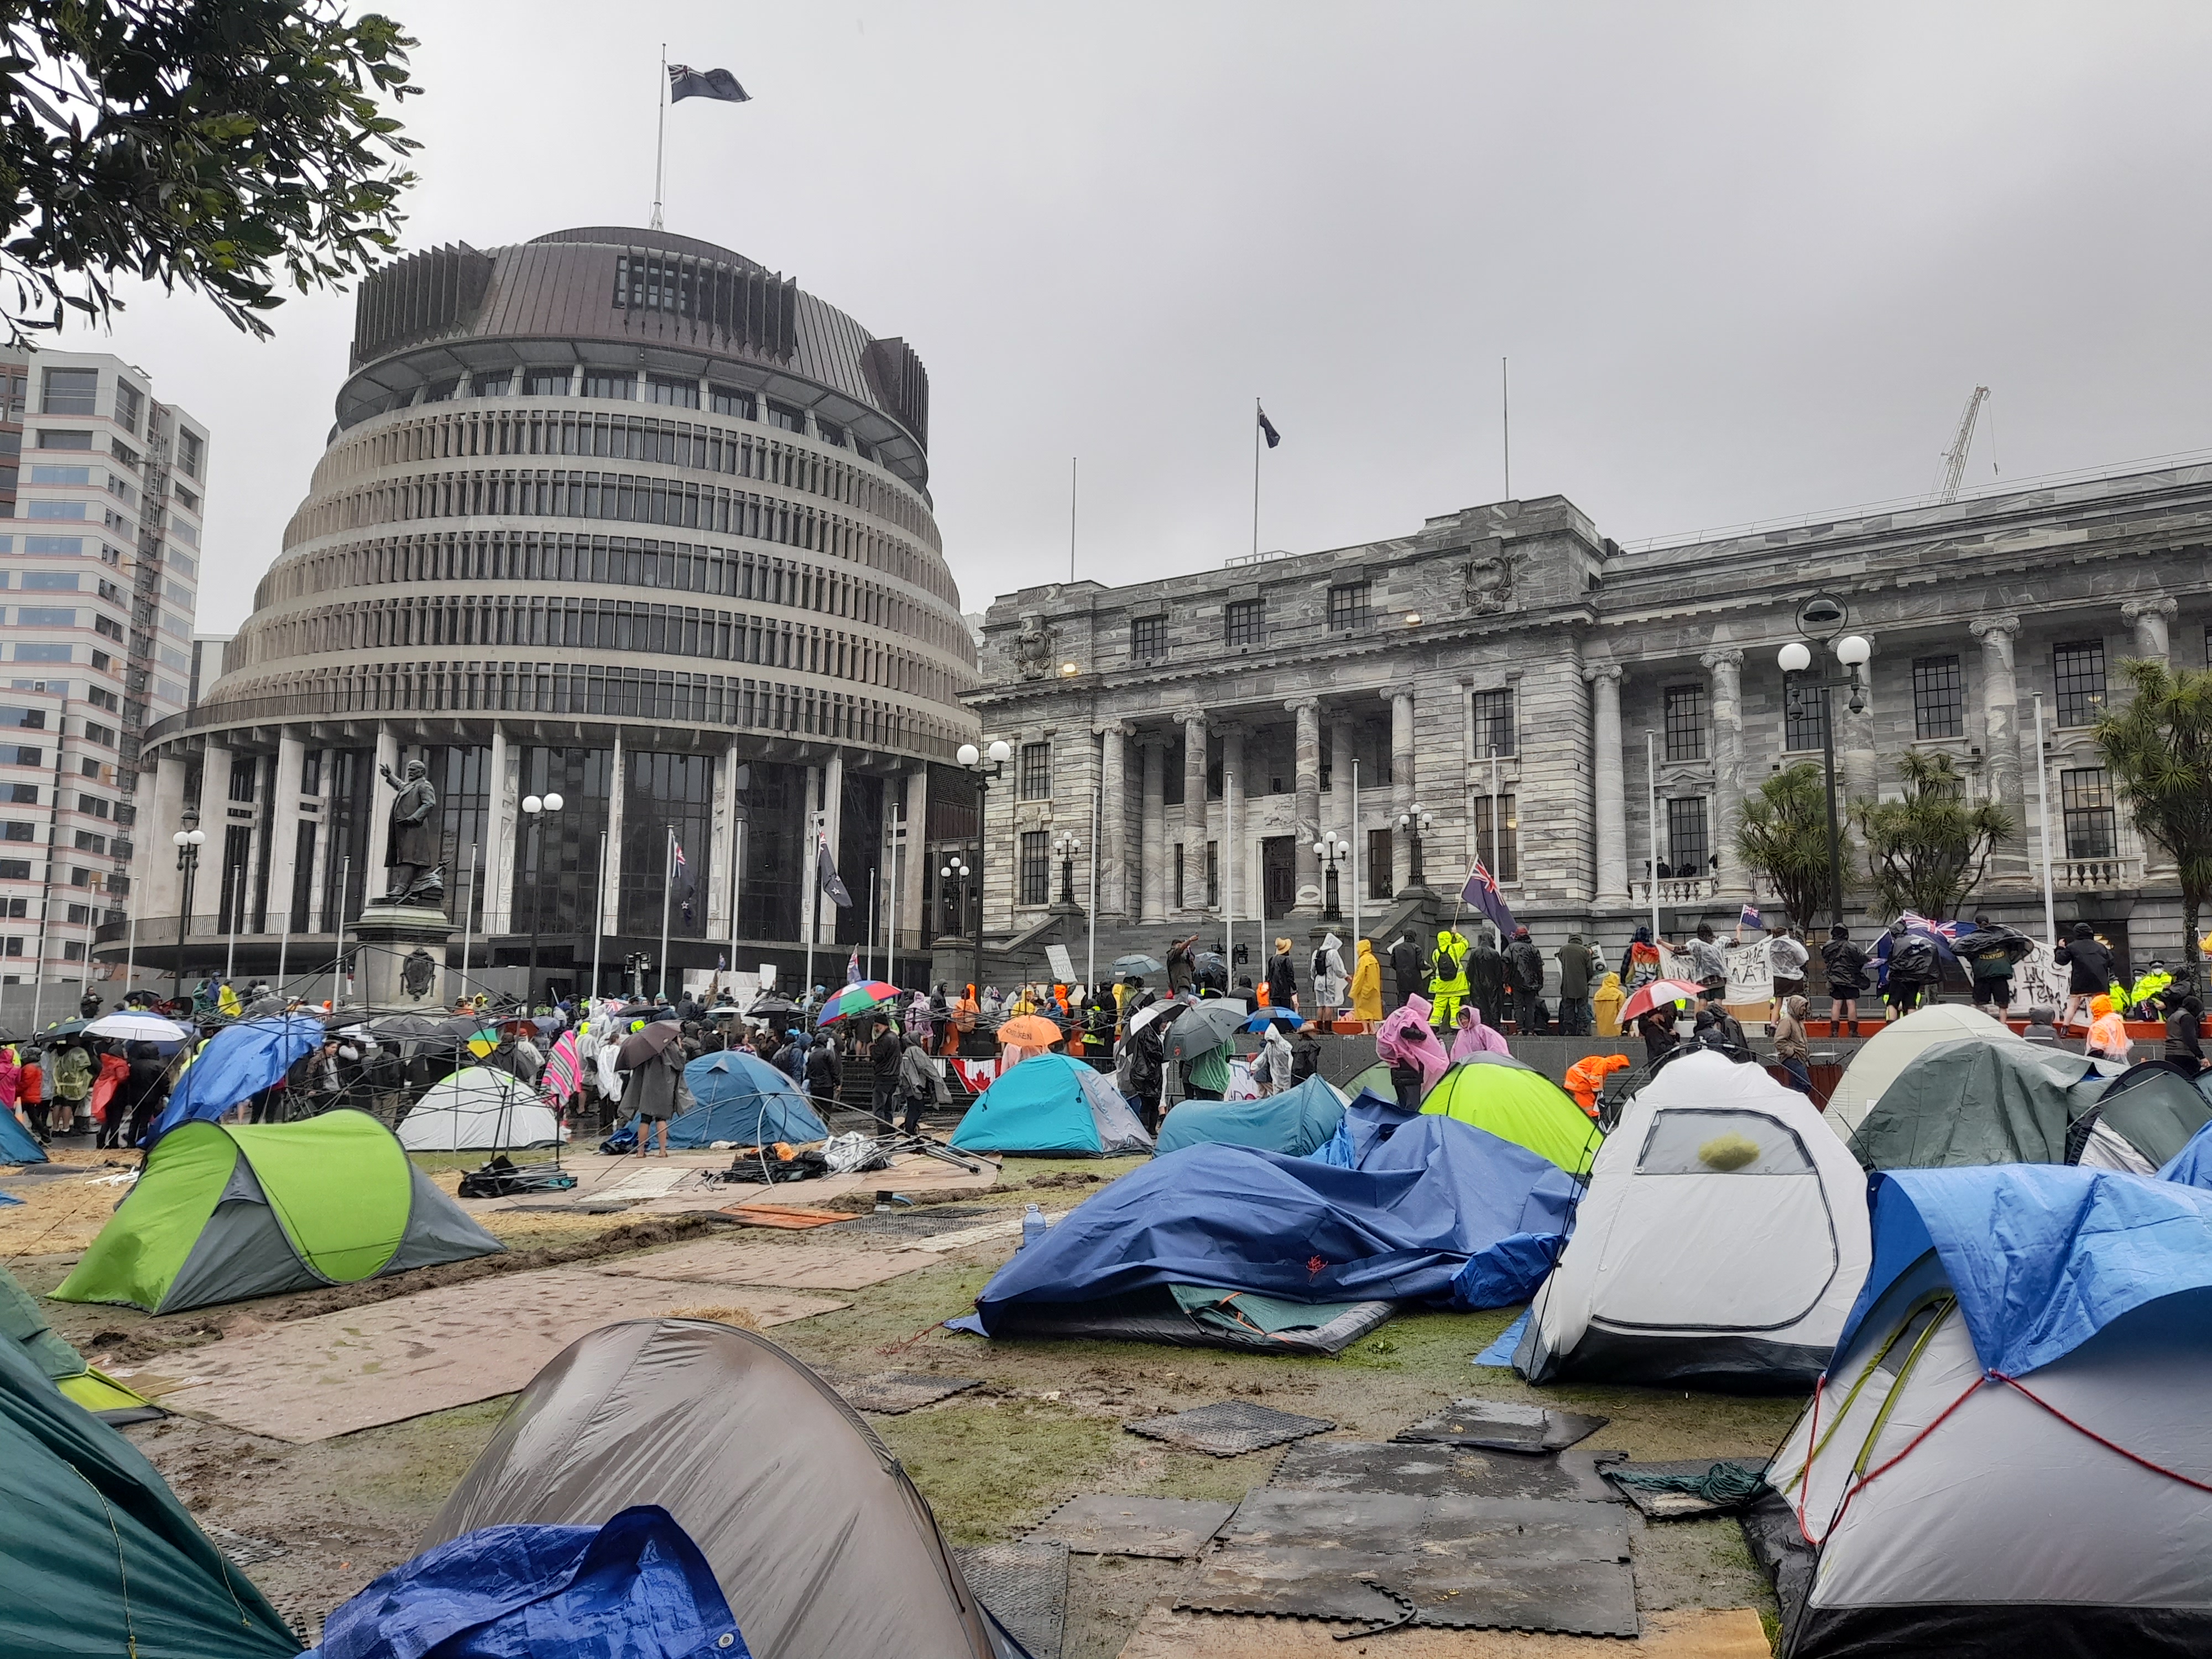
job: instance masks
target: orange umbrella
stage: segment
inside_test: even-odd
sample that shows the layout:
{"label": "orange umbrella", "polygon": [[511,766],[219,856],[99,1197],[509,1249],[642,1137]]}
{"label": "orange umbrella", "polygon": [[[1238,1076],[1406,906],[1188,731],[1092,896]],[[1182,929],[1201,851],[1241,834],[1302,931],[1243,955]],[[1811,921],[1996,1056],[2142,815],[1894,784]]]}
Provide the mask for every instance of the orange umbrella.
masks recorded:
{"label": "orange umbrella", "polygon": [[1018,1046],[1026,1048],[1044,1049],[1064,1040],[1064,1033],[1059,1026],[1049,1019],[1039,1015],[1023,1015],[1006,1021],[998,1028],[997,1039],[1001,1046]]}

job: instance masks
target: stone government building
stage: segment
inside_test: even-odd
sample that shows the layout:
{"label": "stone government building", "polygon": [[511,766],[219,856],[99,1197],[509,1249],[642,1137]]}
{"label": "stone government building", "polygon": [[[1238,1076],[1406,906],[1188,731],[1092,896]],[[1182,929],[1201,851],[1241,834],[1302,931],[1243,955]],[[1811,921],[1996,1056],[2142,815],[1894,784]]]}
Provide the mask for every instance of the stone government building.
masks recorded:
{"label": "stone government building", "polygon": [[[1862,714],[1833,700],[1838,785],[1852,800],[1897,791],[1895,757],[1910,747],[1954,756],[1974,793],[2005,803],[2022,834],[2003,846],[1976,905],[2042,933],[2039,798],[2031,699],[2041,696],[2058,921],[2087,920],[2140,957],[2180,951],[2179,885],[2140,842],[2098,761],[2089,726],[2130,657],[2205,664],[2211,608],[2212,469],[2189,465],[1679,544],[1624,550],[1564,496],[1492,503],[1428,520],[1413,535],[1115,588],[1081,580],[1002,595],[981,619],[981,685],[966,701],[1015,757],[986,799],[986,931],[1017,947],[1052,931],[1055,836],[1077,835],[1076,899],[1085,899],[1095,805],[1101,947],[1151,949],[1234,908],[1241,935],[1321,933],[1328,891],[1314,843],[1329,831],[1356,845],[1362,933],[1446,917],[1478,847],[1516,913],[1547,946],[1577,929],[1617,950],[1651,910],[1655,827],[1662,926],[1729,927],[1756,886],[1732,846],[1739,801],[1783,765],[1821,758],[1820,705],[1787,713],[1777,650],[1797,637],[1796,608],[1817,591],[1839,597],[1874,647]],[[1338,875],[1340,909],[1352,910],[1350,863]],[[1079,918],[1058,926],[1081,962]]]}

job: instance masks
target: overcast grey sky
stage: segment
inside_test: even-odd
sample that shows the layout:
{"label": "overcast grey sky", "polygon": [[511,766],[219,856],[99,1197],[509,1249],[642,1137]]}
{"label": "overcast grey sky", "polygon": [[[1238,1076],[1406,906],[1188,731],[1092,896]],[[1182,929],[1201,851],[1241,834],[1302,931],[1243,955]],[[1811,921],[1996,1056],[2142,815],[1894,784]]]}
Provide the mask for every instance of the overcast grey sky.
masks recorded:
{"label": "overcast grey sky", "polygon": [[[2212,447],[2206,83],[2212,7],[2175,5],[1339,4],[875,5],[392,0],[420,45],[408,125],[422,142],[407,243],[497,246],[574,224],[647,222],[659,54],[738,75],[754,103],[689,101],[669,111],[667,228],[737,248],[922,354],[931,373],[933,491],[964,604],[1066,572],[1069,457],[1081,456],[1079,573],[1122,581],[1215,563],[1249,547],[1251,398],[1261,396],[1285,441],[1267,460],[1261,544],[1304,551],[1412,532],[1424,517],[1500,496],[1498,358],[1511,356],[1514,493],[1567,495],[1621,541],[1927,493],[1972,386],[1994,388],[1968,478],[1986,483]],[[215,430],[203,628],[236,626],[322,447],[351,331],[351,295],[290,300],[266,345],[240,337],[197,299],[137,296],[108,343]]]}

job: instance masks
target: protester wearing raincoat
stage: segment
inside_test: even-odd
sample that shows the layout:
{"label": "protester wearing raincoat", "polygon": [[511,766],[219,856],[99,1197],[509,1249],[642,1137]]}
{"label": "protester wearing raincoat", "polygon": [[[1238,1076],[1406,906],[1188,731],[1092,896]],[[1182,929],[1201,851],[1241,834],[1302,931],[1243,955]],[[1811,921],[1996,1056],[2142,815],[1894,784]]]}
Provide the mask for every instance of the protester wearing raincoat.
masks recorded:
{"label": "protester wearing raincoat", "polygon": [[1325,1018],[1344,1006],[1349,982],[1341,955],[1341,939],[1333,932],[1327,933],[1312,962],[1316,1017]]}
{"label": "protester wearing raincoat", "polygon": [[1618,972],[1607,972],[1591,998],[1596,1033],[1600,1036],[1618,1036],[1622,1035],[1620,1025],[1620,1011],[1626,999]]}
{"label": "protester wearing raincoat", "polygon": [[2132,1047],[2123,1015],[2115,1007],[2110,996],[2100,995],[2094,999],[2089,1007],[2093,1020],[2085,1048],[2090,1056],[2125,1063]]}
{"label": "protester wearing raincoat", "polygon": [[1468,940],[1451,929],[1442,929],[1437,935],[1435,951],[1431,958],[1430,984],[1432,1023],[1439,1031],[1452,1029],[1468,988],[1467,969]]}
{"label": "protester wearing raincoat", "polygon": [[1510,1055],[1510,1050],[1504,1034],[1486,1023],[1478,1006],[1471,1002],[1462,1005],[1457,1015],[1449,1058],[1455,1063],[1484,1053]]}
{"label": "protester wearing raincoat", "polygon": [[1372,941],[1362,939],[1357,944],[1356,962],[1351,981],[1352,1018],[1365,1022],[1379,1022],[1382,1017],[1381,969]]}
{"label": "protester wearing raincoat", "polygon": [[1613,1072],[1628,1069],[1632,1062],[1625,1054],[1586,1057],[1567,1069],[1564,1084],[1567,1091],[1587,1115],[1594,1119],[1599,1116],[1599,1099],[1607,1077]]}

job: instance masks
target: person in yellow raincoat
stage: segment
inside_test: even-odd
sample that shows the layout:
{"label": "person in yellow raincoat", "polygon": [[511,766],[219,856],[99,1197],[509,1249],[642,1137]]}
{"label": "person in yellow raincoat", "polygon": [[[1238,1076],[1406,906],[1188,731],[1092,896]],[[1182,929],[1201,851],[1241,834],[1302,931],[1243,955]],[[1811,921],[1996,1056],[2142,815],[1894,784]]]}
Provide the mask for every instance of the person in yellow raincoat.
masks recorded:
{"label": "person in yellow raincoat", "polygon": [[225,980],[222,984],[217,994],[217,1010],[224,1018],[235,1019],[242,1013],[242,1006],[237,994],[228,981]]}
{"label": "person in yellow raincoat", "polygon": [[1380,964],[1371,940],[1362,939],[1357,942],[1355,964],[1351,982],[1352,1012],[1353,1018],[1368,1023],[1379,1022],[1383,1016]]}
{"label": "person in yellow raincoat", "polygon": [[1620,1036],[1620,1011],[1626,999],[1618,972],[1607,972],[1591,999],[1597,1035],[1602,1036]]}

